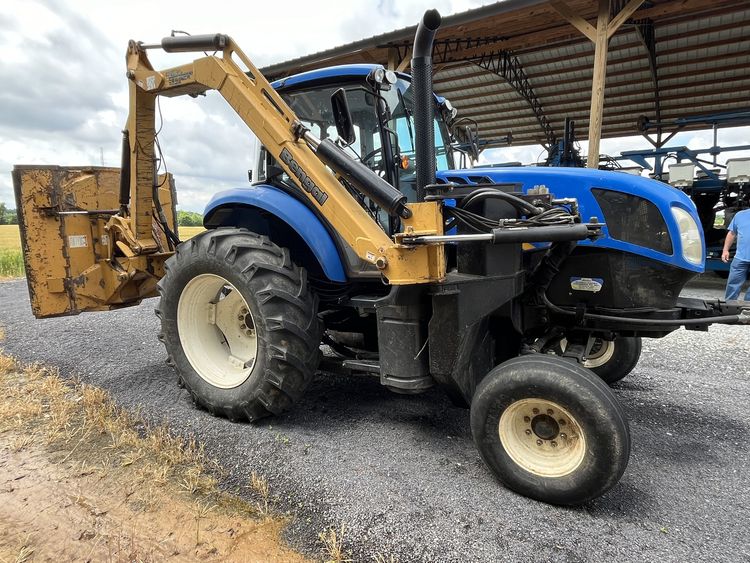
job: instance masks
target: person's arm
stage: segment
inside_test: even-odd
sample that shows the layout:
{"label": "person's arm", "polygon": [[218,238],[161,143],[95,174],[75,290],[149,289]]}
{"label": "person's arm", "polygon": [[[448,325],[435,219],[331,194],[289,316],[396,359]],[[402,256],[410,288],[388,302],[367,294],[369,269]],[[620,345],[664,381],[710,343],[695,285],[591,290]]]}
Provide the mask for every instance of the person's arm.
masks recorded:
{"label": "person's arm", "polygon": [[733,230],[729,230],[726,237],[724,244],[722,255],[722,261],[726,263],[729,262],[730,258],[729,250],[734,243],[736,239],[736,235]]}

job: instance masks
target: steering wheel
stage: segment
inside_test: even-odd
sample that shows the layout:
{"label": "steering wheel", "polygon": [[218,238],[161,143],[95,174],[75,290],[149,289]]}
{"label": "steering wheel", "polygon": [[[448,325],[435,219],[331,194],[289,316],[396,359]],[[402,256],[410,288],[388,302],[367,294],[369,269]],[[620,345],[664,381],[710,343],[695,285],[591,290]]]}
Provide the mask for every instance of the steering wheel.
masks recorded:
{"label": "steering wheel", "polygon": [[[382,154],[382,146],[371,151],[362,157],[362,163],[366,164],[368,161],[373,160],[378,154]],[[382,159],[381,162],[382,164]]]}

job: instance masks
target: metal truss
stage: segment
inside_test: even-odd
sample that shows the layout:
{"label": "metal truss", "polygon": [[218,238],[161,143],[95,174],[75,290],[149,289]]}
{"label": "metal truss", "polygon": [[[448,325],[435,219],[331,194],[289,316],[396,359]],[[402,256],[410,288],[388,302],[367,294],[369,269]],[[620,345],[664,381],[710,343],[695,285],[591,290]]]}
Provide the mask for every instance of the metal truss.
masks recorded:
{"label": "metal truss", "polygon": [[[637,20],[635,28],[639,40],[647,51],[649,67],[654,89],[655,119],[657,122],[661,122],[660,93],[656,52],[656,41],[653,23],[650,19]],[[657,130],[657,145],[661,145],[662,132],[660,126]]]}
{"label": "metal truss", "polygon": [[483,55],[470,62],[503,78],[530,106],[545,135],[546,140],[549,146],[554,146],[557,141],[555,133],[547,118],[540,101],[535,94],[527,76],[518,58],[509,51],[502,50]]}

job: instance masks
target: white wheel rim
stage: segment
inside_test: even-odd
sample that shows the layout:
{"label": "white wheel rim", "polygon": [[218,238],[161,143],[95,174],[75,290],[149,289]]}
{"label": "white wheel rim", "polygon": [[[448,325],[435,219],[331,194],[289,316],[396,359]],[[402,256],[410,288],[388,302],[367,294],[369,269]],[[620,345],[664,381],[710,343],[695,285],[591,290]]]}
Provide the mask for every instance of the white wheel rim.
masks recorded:
{"label": "white wheel rim", "polygon": [[[597,338],[590,354],[583,363],[583,367],[590,369],[599,367],[605,364],[611,360],[614,354],[615,348],[615,342],[598,338]],[[564,353],[567,346],[567,339],[563,338],[560,342],[560,347],[563,353]]]}
{"label": "white wheel rim", "polygon": [[225,389],[237,387],[247,380],[252,370],[257,354],[257,335],[254,320],[246,301],[233,285],[220,276],[212,274],[201,274],[188,282],[180,295],[177,312],[177,326],[182,348],[189,362],[198,375],[213,386]]}
{"label": "white wheel rim", "polygon": [[529,398],[516,401],[506,408],[499,420],[499,435],[501,443],[509,457],[518,465],[527,471],[539,476],[552,478],[563,477],[575,471],[583,461],[586,451],[586,440],[580,426],[567,410],[554,402],[538,398]]}

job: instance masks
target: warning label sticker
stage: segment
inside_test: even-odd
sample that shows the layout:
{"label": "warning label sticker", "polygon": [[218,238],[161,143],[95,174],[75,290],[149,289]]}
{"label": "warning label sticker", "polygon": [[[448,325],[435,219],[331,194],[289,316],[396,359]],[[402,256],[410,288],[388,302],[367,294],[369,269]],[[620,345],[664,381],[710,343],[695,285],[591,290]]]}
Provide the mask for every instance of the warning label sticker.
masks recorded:
{"label": "warning label sticker", "polygon": [[68,248],[83,248],[88,247],[88,244],[86,235],[72,235],[68,237]]}
{"label": "warning label sticker", "polygon": [[595,293],[601,291],[603,286],[604,280],[600,278],[578,277],[570,277],[570,282],[571,288],[576,291],[586,291]]}

